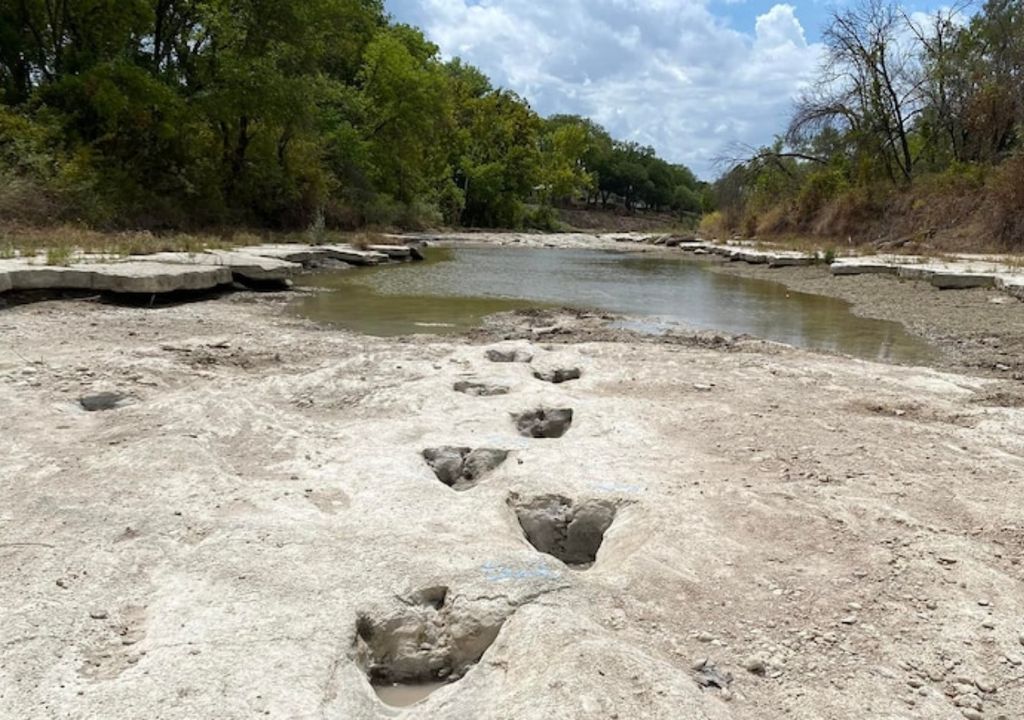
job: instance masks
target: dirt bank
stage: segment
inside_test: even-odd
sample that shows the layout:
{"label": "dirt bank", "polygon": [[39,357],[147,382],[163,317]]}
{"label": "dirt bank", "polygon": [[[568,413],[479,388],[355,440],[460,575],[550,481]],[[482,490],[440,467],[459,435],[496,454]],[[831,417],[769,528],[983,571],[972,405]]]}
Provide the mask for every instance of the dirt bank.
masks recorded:
{"label": "dirt bank", "polygon": [[0,718],[286,718],[356,720],[393,717],[367,681],[463,679],[443,687],[402,717],[439,719],[630,718],[699,719],[1020,718],[1024,712],[1024,485],[1024,410],[1000,405],[987,378],[855,361],[723,338],[668,344],[620,342],[548,343],[553,335],[571,336],[595,318],[565,316],[510,320],[533,340],[381,340],[321,329],[286,312],[287,296],[240,294],[212,302],[148,309],[75,301],[36,303],[0,311],[0,433],[5,451],[0,473]]}
{"label": "dirt bank", "polygon": [[772,268],[741,263],[712,260],[709,265],[714,271],[776,281],[794,290],[839,298],[851,303],[852,311],[860,316],[900,322],[912,332],[927,339],[943,351],[944,357],[938,359],[938,366],[1017,381],[1024,380],[1024,303],[997,291],[984,289],[940,290],[925,282],[900,280],[890,276],[870,275],[833,277],[825,266]]}

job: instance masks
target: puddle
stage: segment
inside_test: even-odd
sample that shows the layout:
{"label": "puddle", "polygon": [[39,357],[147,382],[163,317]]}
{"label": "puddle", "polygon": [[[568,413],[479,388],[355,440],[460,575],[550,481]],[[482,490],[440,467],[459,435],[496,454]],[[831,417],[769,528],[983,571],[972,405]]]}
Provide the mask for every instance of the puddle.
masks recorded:
{"label": "puddle", "polygon": [[463,332],[479,325],[487,314],[519,309],[564,306],[602,310],[636,317],[627,327],[657,335],[674,326],[749,335],[803,347],[829,350],[867,359],[914,363],[927,361],[935,355],[934,349],[896,323],[857,317],[842,300],[790,291],[779,283],[708,272],[704,261],[688,257],[653,257],[602,251],[546,249],[458,247],[428,249],[426,262],[359,270],[326,272],[304,278],[302,284],[333,290],[301,299],[294,309],[307,318],[378,336]]}
{"label": "puddle", "polygon": [[383,703],[393,707],[409,707],[425,699],[437,690],[450,684],[445,682],[423,682],[421,683],[385,685],[373,685],[374,690]]}

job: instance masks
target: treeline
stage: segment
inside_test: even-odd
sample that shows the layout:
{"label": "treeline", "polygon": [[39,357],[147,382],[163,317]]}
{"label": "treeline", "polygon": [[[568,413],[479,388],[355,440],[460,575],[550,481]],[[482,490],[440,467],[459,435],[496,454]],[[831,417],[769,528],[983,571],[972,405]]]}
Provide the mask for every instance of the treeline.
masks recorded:
{"label": "treeline", "polygon": [[773,145],[749,153],[716,183],[715,194],[721,211],[705,223],[710,229],[751,235],[802,232],[892,243],[929,240],[944,235],[961,243],[1024,246],[1024,158],[1021,145],[1024,134],[1024,4],[1019,0],[989,0],[969,18],[963,5],[940,10],[924,21],[886,0],[864,0],[834,13],[822,36],[827,53],[816,81],[798,102],[787,130]]}
{"label": "treeline", "polygon": [[706,188],[685,168],[659,160],[651,149],[615,141],[595,123],[576,117],[542,118],[517,94],[494,87],[480,71],[457,60],[446,63],[419,30],[392,22],[376,0],[0,0],[0,219],[29,222],[75,219],[95,226],[174,227],[246,224],[274,227],[455,224],[497,226],[552,225],[556,205],[571,202],[700,213]]}

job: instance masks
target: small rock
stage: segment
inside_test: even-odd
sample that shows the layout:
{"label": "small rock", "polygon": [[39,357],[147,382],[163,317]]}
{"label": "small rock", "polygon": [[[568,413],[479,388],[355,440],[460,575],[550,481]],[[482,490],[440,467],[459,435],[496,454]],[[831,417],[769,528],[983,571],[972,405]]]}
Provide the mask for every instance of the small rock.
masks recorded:
{"label": "small rock", "polygon": [[454,384],[453,389],[457,392],[478,397],[492,397],[509,394],[510,390],[509,386],[491,384],[479,382],[463,381]]}
{"label": "small rock", "polygon": [[79,403],[83,409],[89,412],[100,412],[114,410],[121,406],[126,397],[124,394],[108,392],[88,396],[84,396],[79,399]]}
{"label": "small rock", "polygon": [[697,640],[701,642],[710,642],[714,639],[713,636],[705,632],[702,632],[697,635]]}
{"label": "small rock", "polygon": [[982,713],[972,708],[964,708],[962,711],[963,716],[968,720],[984,720]]}
{"label": "small rock", "polygon": [[693,389],[699,392],[713,392],[713,386],[705,384],[693,384]]}
{"label": "small rock", "polygon": [[96,620],[104,620],[108,618],[108,613],[104,610],[92,610],[89,614],[90,618]]}
{"label": "small rock", "polygon": [[957,559],[949,556],[939,556],[937,559],[940,564],[947,565],[952,565],[957,563],[958,561]]}
{"label": "small rock", "polygon": [[749,672],[753,674],[762,676],[765,675],[767,669],[765,661],[759,657],[755,656],[750,658],[749,658],[743,663],[743,667]]}
{"label": "small rock", "polygon": [[576,366],[571,368],[560,368],[540,370],[533,372],[536,379],[554,384],[560,384],[571,381],[580,379],[582,376],[582,370]]}
{"label": "small rock", "polygon": [[840,622],[845,625],[855,625],[858,621],[857,617],[851,615],[841,619]]}
{"label": "small rock", "polygon": [[487,351],[486,356],[489,361],[497,363],[530,363],[533,359],[532,353],[526,350],[520,349],[491,349]]}
{"label": "small rock", "polygon": [[980,678],[976,680],[975,684],[980,691],[987,693],[995,693],[997,690],[997,686],[990,678]]}
{"label": "small rock", "polygon": [[714,663],[707,659],[701,661],[694,666],[695,678],[699,686],[707,688],[712,687],[726,690],[733,680],[731,673],[720,671]]}

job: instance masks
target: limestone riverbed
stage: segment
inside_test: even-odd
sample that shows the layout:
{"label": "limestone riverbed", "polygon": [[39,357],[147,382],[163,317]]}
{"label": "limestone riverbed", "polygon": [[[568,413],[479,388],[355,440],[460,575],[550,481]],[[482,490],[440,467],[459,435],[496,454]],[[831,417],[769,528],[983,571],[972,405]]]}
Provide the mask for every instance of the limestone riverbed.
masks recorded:
{"label": "limestone riverbed", "polygon": [[[967,374],[860,361],[712,334],[681,335],[662,341],[594,330],[603,320],[581,313],[518,313],[467,337],[375,338],[317,325],[288,313],[289,294],[240,292],[217,301],[139,308],[80,299],[19,305],[0,312],[0,494],[0,718],[495,718],[746,718],[1019,718],[1024,710],[1024,410],[997,392],[999,381]],[[423,699],[403,711],[384,702],[388,698]]]}

